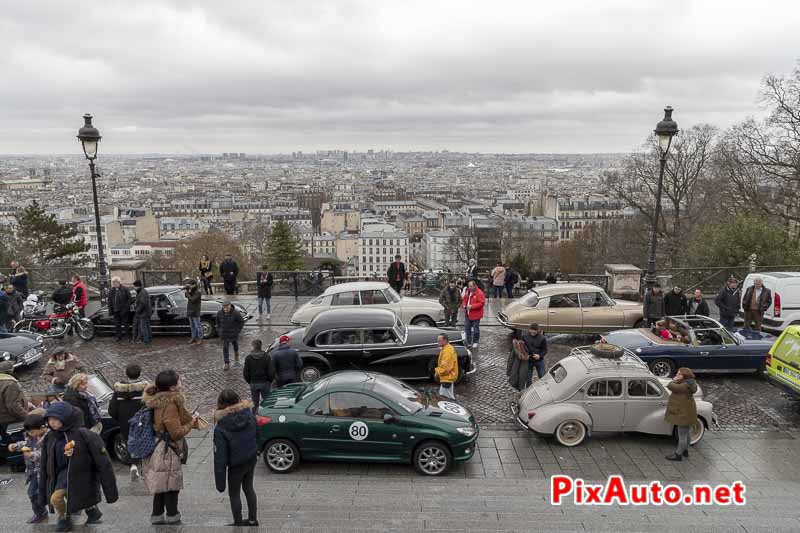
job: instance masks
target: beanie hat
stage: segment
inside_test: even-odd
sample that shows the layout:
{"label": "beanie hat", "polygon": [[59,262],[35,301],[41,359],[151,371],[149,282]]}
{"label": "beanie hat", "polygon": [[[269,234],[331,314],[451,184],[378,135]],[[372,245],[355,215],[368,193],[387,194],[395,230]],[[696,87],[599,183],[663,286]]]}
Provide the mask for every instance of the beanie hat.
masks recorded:
{"label": "beanie hat", "polygon": [[291,339],[290,338],[288,335],[281,335],[279,338],[279,343],[282,344],[289,343]]}
{"label": "beanie hat", "polygon": [[66,424],[68,419],[72,416],[73,407],[69,403],[62,401],[52,403],[47,409],[45,415],[46,418],[55,418],[62,422],[62,424]]}

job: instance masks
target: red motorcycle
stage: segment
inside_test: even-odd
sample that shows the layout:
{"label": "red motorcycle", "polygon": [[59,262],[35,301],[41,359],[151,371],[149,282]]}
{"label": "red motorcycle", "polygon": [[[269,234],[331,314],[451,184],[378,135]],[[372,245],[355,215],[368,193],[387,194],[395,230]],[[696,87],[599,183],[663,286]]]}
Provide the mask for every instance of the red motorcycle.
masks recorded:
{"label": "red motorcycle", "polygon": [[54,313],[45,318],[25,318],[14,324],[13,331],[37,334],[47,338],[61,338],[74,331],[81,339],[87,341],[92,340],[95,335],[95,327],[91,320],[79,316],[73,302],[65,306],[54,309]]}

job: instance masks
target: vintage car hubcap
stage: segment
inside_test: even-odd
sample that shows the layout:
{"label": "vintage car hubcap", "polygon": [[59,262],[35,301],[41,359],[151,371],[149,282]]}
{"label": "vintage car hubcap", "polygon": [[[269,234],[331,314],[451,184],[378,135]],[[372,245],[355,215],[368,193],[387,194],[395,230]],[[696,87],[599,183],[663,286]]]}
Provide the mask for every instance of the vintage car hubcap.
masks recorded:
{"label": "vintage car hubcap", "polygon": [[691,443],[696,443],[701,439],[704,430],[703,423],[699,419],[694,422],[691,428],[691,432],[690,439]]}
{"label": "vintage car hubcap", "polygon": [[126,444],[120,435],[115,438],[115,444],[114,448],[115,454],[118,459],[123,460],[128,457],[127,448]]}
{"label": "vintage car hubcap", "polygon": [[301,380],[307,383],[314,382],[320,379],[321,375],[320,370],[312,366],[302,368],[301,376]]}
{"label": "vintage car hubcap", "polygon": [[203,336],[207,338],[211,336],[211,326],[208,322],[204,321],[201,324]]}
{"label": "vintage car hubcap", "polygon": [[566,443],[573,443],[581,439],[583,432],[582,427],[578,423],[574,422],[568,422],[561,425],[559,429],[559,435],[562,441]]}
{"label": "vintage car hubcap", "polygon": [[429,474],[437,474],[442,472],[447,466],[447,459],[445,454],[441,449],[434,447],[430,447],[422,450],[419,456],[419,464],[422,470]]}
{"label": "vintage car hubcap", "polygon": [[267,453],[267,459],[270,465],[276,470],[283,471],[291,467],[295,459],[294,453],[291,447],[283,443],[279,443],[270,447]]}
{"label": "vintage car hubcap", "polygon": [[652,370],[653,374],[659,377],[669,377],[670,372],[671,368],[668,362],[656,362],[653,366]]}

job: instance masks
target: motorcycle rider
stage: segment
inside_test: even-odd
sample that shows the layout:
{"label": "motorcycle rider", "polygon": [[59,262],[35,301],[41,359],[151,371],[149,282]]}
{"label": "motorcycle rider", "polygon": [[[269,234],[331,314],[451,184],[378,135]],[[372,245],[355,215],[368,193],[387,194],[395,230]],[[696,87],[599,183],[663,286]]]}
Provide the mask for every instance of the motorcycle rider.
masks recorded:
{"label": "motorcycle rider", "polygon": [[7,321],[7,327],[10,332],[13,325],[13,321],[20,320],[23,308],[24,300],[21,295],[12,284],[7,283],[4,290],[8,300]]}
{"label": "motorcycle rider", "polygon": [[88,292],[85,284],[81,279],[79,275],[76,274],[72,276],[72,300],[75,304],[78,310],[78,313],[81,318],[85,317],[85,308],[88,303]]}
{"label": "motorcycle rider", "polygon": [[69,287],[67,287],[67,280],[59,280],[58,283],[60,287],[56,288],[51,297],[55,305],[59,306],[64,307],[71,302],[72,298],[72,289]]}

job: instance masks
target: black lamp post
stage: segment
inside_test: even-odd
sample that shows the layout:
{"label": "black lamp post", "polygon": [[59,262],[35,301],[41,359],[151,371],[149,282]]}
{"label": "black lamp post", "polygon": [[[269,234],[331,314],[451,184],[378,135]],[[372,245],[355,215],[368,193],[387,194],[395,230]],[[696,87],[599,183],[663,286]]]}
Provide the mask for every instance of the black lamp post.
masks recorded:
{"label": "black lamp post", "polygon": [[647,271],[645,279],[647,289],[651,289],[656,283],[656,253],[658,226],[662,209],[661,200],[663,188],[663,180],[668,153],[671,146],[672,139],[678,132],[678,127],[676,122],[672,118],[673,107],[667,106],[664,111],[664,119],[658,123],[654,131],[658,139],[660,158],[660,169],[657,187],[656,200],[654,212],[654,216],[651,233]]}
{"label": "black lamp post", "polygon": [[97,175],[94,162],[97,156],[98,144],[101,139],[98,129],[92,125],[92,117],[90,113],[83,116],[85,122],[84,126],[80,128],[77,137],[81,142],[85,156],[89,162],[91,174],[96,236],[98,251],[97,267],[99,272],[99,281],[101,304],[105,301],[107,295],[108,285],[107,265],[106,265],[102,238],[96,181]]}

